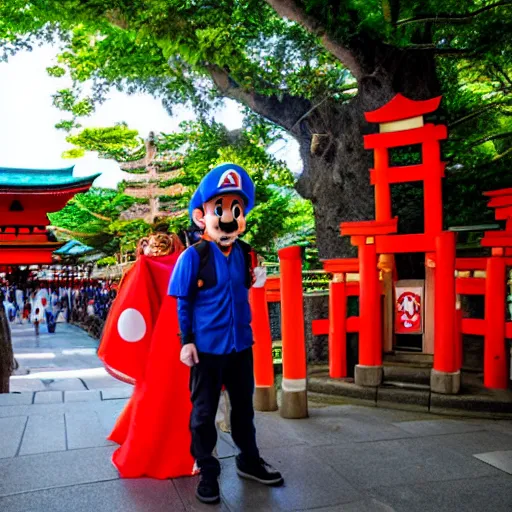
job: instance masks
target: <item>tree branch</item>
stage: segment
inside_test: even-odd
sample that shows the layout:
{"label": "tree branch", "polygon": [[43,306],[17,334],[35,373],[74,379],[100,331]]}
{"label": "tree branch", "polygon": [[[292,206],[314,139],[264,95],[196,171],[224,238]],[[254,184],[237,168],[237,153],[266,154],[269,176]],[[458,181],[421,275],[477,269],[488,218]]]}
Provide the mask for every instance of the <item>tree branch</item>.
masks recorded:
{"label": "tree branch", "polygon": [[503,158],[508,155],[512,151],[512,147],[506,150],[502,153],[495,156],[491,159],[476,166],[475,169],[479,169],[488,167],[491,164]]}
{"label": "tree branch", "polygon": [[468,150],[473,148],[490,141],[505,139],[505,138],[512,137],[512,132],[507,132],[499,134],[491,135],[480,139],[473,142],[464,149]]}
{"label": "tree branch", "polygon": [[239,86],[230,76],[226,70],[215,65],[207,65],[206,67],[213,81],[221,93],[226,96],[238,101],[247,106],[252,110],[287,130],[291,132],[297,123],[301,118],[311,107],[311,102],[305,99],[284,93],[281,99],[276,95],[267,96],[251,91],[246,90]]}
{"label": "tree branch", "polygon": [[492,158],[491,162],[495,162],[495,161],[499,160],[507,155],[511,152],[512,152],[512,147],[510,147],[502,153],[497,155],[496,156]]}
{"label": "tree branch", "polygon": [[456,24],[469,23],[476,16],[495,8],[512,5],[512,0],[505,0],[485,6],[470,13],[462,14],[440,14],[436,16],[428,16],[424,17],[420,16],[397,21],[396,25],[399,26],[415,23],[421,23],[428,22],[441,23]]}
{"label": "tree branch", "polygon": [[498,71],[508,83],[511,87],[512,85],[512,81],[506,72],[497,62],[493,63],[493,67]]}
{"label": "tree branch", "polygon": [[75,198],[74,197],[73,203],[80,209],[88,213],[92,216],[100,220],[108,222],[112,222],[112,218],[107,217],[97,213],[93,212],[86,207],[82,204]]}
{"label": "tree branch", "polygon": [[292,0],[265,0],[280,16],[300,24],[315,36],[319,37],[323,46],[345,66],[351,71],[355,78],[362,78],[363,72],[359,63],[351,51],[340,42],[336,40],[326,33],[323,25],[305,12],[302,8],[298,6],[296,1]]}
{"label": "tree branch", "polygon": [[464,116],[454,121],[448,125],[448,129],[452,129],[456,126],[463,123],[478,117],[488,111],[494,108],[499,108],[500,106],[504,106],[508,105],[512,103],[512,99],[507,101],[495,103],[487,105],[480,109]]}
{"label": "tree branch", "polygon": [[473,56],[476,54],[475,50],[470,49],[458,48],[439,48],[433,44],[421,44],[411,45],[400,47],[401,49],[409,51],[430,52],[435,55],[450,56],[463,58],[468,57],[468,58]]}
{"label": "tree branch", "polygon": [[97,236],[97,234],[93,233],[85,233],[77,232],[55,226],[48,226],[48,229],[54,231],[59,231],[70,235],[74,237],[87,238]]}

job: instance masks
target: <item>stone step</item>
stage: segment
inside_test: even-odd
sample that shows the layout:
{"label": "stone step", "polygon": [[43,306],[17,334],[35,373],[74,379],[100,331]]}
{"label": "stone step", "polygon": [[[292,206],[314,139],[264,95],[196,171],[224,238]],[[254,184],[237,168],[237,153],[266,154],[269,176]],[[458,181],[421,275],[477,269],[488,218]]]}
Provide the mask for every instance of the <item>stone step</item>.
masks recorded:
{"label": "stone step", "polygon": [[308,390],[313,393],[338,396],[348,403],[361,403],[374,406],[452,415],[474,417],[491,417],[497,419],[512,419],[512,390],[492,390],[473,388],[462,389],[458,395],[444,395],[431,392],[427,386],[393,382],[394,385],[385,384],[376,388],[362,387],[355,384],[349,379],[332,379],[324,374],[315,374],[308,377]]}
{"label": "stone step", "polygon": [[423,367],[404,365],[385,365],[383,368],[383,379],[386,384],[389,381],[395,382],[410,383],[430,386],[430,377],[431,369]]}
{"label": "stone step", "polygon": [[423,390],[430,391],[430,384],[422,384],[410,382],[395,381],[387,380],[382,384],[385,386],[397,388],[402,389],[419,390]]}
{"label": "stone step", "polygon": [[429,354],[426,354],[402,351],[395,351],[393,354],[384,354],[384,363],[396,364],[399,363],[412,364],[416,366],[432,367],[433,361],[433,355]]}

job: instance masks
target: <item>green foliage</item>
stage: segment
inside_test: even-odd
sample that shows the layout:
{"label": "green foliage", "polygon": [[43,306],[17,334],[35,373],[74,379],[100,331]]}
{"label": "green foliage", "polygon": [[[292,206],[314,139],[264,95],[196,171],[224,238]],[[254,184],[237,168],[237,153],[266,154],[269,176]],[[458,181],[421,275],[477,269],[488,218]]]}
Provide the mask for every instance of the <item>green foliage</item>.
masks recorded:
{"label": "green foliage", "polygon": [[[216,165],[223,162],[233,162],[242,166],[248,171],[256,186],[256,206],[248,217],[248,227],[245,238],[258,251],[268,257],[273,254],[278,239],[284,235],[312,228],[313,218],[311,205],[299,197],[293,190],[294,179],[285,164],[271,156],[267,150],[280,136],[280,132],[268,124],[256,123],[238,132],[229,132],[219,123],[201,121],[182,123],[180,131],[170,134],[159,134],[155,138],[158,155],[157,162],[160,171],[167,171],[166,165],[176,172],[174,178],[159,181],[159,186],[163,188],[178,185],[186,186],[185,193],[159,197],[165,213],[174,213],[163,220],[171,231],[177,232],[189,228],[188,202],[203,176]],[[149,233],[151,227],[143,220],[119,221],[119,214],[133,204],[145,200],[128,198],[123,192],[127,184],[122,184],[118,192],[92,191],[71,201],[58,217],[56,213],[52,219],[56,226],[75,231],[84,231],[84,225],[95,235],[89,244],[105,244],[109,251],[132,252],[138,240]],[[77,147],[65,153],[70,156],[93,150],[99,152],[102,157],[114,158],[119,161],[144,156],[144,146],[136,131],[128,129],[127,125],[120,125],[110,128],[85,129],[75,136],[71,136],[66,139]],[[90,212],[109,218],[106,220],[93,216]],[[137,185],[131,182],[130,188]]]}
{"label": "green foliage", "polygon": [[[64,131],[70,133],[73,129],[77,129],[81,127],[81,125],[77,123],[73,120],[63,120],[56,124],[55,123],[55,128],[60,129]],[[65,156],[68,154],[64,154],[65,159],[66,158],[75,158],[71,156]]]}
{"label": "green foliage", "polygon": [[[299,225],[291,225],[290,218],[300,210],[304,221],[306,216],[305,201],[292,192],[294,178],[284,163],[271,156],[266,149],[279,138],[280,133],[268,124],[260,123],[235,133],[228,132],[223,125],[217,123],[195,122],[182,123],[182,131],[172,134],[160,134],[156,140],[158,150],[172,161],[179,161],[181,166],[176,178],[162,182],[160,186],[169,186],[178,183],[187,187],[187,193],[173,197],[168,210],[186,209],[192,194],[205,174],[216,165],[226,162],[237,163],[247,170],[255,184],[256,190],[256,206],[248,217],[247,231],[244,237],[258,251],[268,257],[274,250],[277,239]],[[176,231],[187,228],[190,222],[187,209],[179,215],[170,219],[170,228]],[[312,223],[311,208],[307,222]]]}
{"label": "green foliage", "polygon": [[118,220],[121,214],[134,203],[134,199],[116,191],[93,188],[89,192],[77,195],[69,201],[65,208],[58,212],[49,214],[50,221],[57,229],[58,234],[74,238],[108,255],[112,255],[120,251],[125,252],[131,250],[133,246],[132,233],[141,231],[139,225],[132,226],[128,223],[124,224]]}
{"label": "green foliage", "polygon": [[512,62],[504,63],[496,59],[491,58],[477,66],[469,67],[461,63],[444,62],[440,69],[441,76],[445,85],[445,107],[447,111],[446,120],[450,133],[450,137],[446,144],[444,157],[448,161],[447,178],[444,191],[446,199],[446,216],[448,225],[471,225],[493,221],[493,212],[486,207],[486,201],[482,194],[489,190],[512,187],[512,179],[510,174],[512,133],[512,82],[510,78],[512,71]]}
{"label": "green foliage", "polygon": [[47,67],[46,69],[49,76],[56,77],[61,77],[65,75],[67,71],[63,68],[59,66],[53,66],[51,67]]}
{"label": "green foliage", "polygon": [[[447,224],[469,224],[490,219],[480,193],[485,189],[510,186],[510,164],[512,65],[512,6],[511,2],[495,0],[351,0],[334,2],[325,0],[298,0],[289,2],[294,13],[303,9],[318,33],[342,47],[345,65],[324,47],[320,39],[297,24],[282,18],[263,0],[156,0],[150,1],[84,0],[12,0],[0,3],[0,48],[6,57],[21,49],[29,48],[39,40],[51,40],[57,34],[65,43],[57,66],[48,69],[51,76],[61,76],[68,72],[74,82],[73,88],[58,91],[54,103],[72,117],[57,126],[69,131],[73,129],[79,116],[90,114],[93,103],[103,100],[110,87],[132,92],[146,91],[160,98],[170,112],[174,105],[191,104],[205,120],[221,97],[230,96],[285,128],[290,120],[278,107],[290,96],[310,101],[314,106],[331,98],[339,102],[350,102],[358,90],[356,67],[362,67],[361,76],[379,76],[380,56],[381,49],[397,48],[391,58],[399,69],[404,50],[410,54],[428,52],[436,56],[436,70],[444,97],[443,116],[450,128],[450,139],[443,148],[447,161],[445,199]],[[221,160],[218,141],[225,136],[213,126],[202,142],[193,141],[200,133],[174,134],[165,144],[181,146],[187,142],[198,150],[187,156],[182,180],[192,186],[208,166]],[[395,212],[409,222],[409,231],[421,225],[421,191],[396,187],[393,195]],[[265,190],[263,196],[283,204],[281,192]],[[91,97],[82,95],[81,84],[90,79],[93,84]],[[266,228],[251,226],[251,236],[262,240]],[[273,109],[263,108],[257,98],[272,98]],[[263,204],[253,217],[266,218]],[[188,197],[182,196],[180,206],[185,206]]]}
{"label": "green foliage", "polygon": [[98,152],[101,158],[115,159],[119,162],[123,162],[131,160],[136,160],[142,157],[145,153],[144,142],[138,135],[138,131],[129,129],[126,124],[121,123],[113,127],[101,128],[86,128],[76,135],[71,135],[66,138],[67,142],[79,147],[63,153],[66,158],[72,158],[82,156],[84,151],[93,151]]}
{"label": "green foliage", "polygon": [[62,158],[71,159],[75,159],[82,158],[85,154],[85,149],[79,148],[72,148],[74,149],[67,150],[62,153]]}
{"label": "green foliage", "polygon": [[152,230],[150,225],[142,219],[135,219],[137,220],[125,221],[119,220],[111,223],[105,232],[118,240],[119,245],[123,252],[133,252],[135,249],[139,240],[143,237],[147,236]]}
{"label": "green foliage", "polygon": [[101,268],[102,267],[111,266],[116,264],[117,262],[116,258],[111,256],[107,256],[98,260],[96,263],[97,266]]}

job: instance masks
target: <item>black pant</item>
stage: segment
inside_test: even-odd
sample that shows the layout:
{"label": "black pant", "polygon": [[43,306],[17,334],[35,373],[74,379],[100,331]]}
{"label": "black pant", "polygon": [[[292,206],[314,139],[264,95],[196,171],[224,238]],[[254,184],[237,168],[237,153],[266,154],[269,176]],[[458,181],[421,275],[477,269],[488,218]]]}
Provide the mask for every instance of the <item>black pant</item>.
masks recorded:
{"label": "black pant", "polygon": [[220,473],[220,465],[218,461],[212,454],[217,441],[217,432],[215,422],[222,386],[226,387],[231,403],[231,427],[232,437],[235,443],[240,450],[242,459],[249,461],[260,458],[255,436],[253,400],[254,385],[252,348],[243,351],[222,355],[199,353],[199,363],[191,369],[190,389],[193,407],[191,417],[190,426],[192,437],[191,453],[196,460],[201,473],[217,477]]}

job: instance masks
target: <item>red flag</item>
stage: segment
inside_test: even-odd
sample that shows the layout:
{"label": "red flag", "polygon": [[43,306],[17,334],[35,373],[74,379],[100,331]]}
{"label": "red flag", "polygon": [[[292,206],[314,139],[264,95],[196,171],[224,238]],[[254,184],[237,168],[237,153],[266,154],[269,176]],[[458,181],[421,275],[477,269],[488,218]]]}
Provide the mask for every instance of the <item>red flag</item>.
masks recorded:
{"label": "red flag", "polygon": [[[147,355],[149,351],[154,327],[158,314],[163,296],[159,291],[159,283],[155,283],[151,271],[149,258],[141,256],[126,276],[118,295],[113,304],[105,325],[104,332],[98,354],[99,358],[103,361],[109,371],[116,377],[132,383],[142,378],[145,371]],[[170,274],[170,268],[167,272],[167,278]]]}

